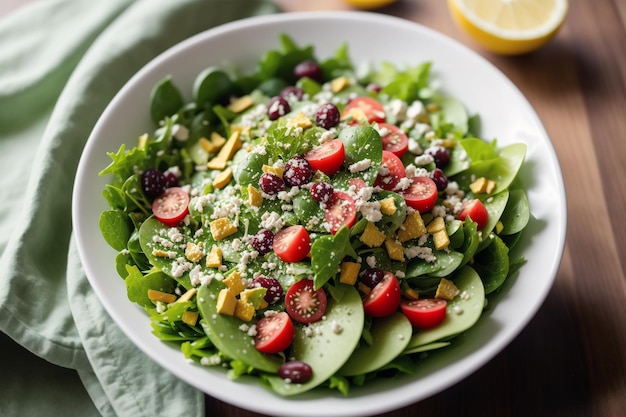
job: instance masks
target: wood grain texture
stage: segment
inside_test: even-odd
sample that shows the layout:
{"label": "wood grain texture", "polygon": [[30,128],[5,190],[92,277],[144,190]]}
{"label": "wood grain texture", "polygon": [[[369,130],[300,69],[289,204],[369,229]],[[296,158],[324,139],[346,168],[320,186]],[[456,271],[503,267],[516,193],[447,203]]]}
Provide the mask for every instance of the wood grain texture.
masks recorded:
{"label": "wood grain texture", "polygon": [[[521,334],[502,352],[482,368],[458,384],[432,397],[407,407],[381,415],[384,417],[441,416],[465,417],[488,416],[626,417],[626,281],[624,272],[626,259],[626,132],[626,3],[622,0],[571,0],[568,19],[556,38],[539,51],[520,57],[501,57],[482,50],[461,32],[449,17],[445,0],[400,0],[378,12],[404,18],[429,26],[469,46],[503,71],[521,90],[535,108],[554,144],[564,175],[568,201],[568,233],[564,257],[553,288],[541,309]],[[275,0],[286,11],[327,10],[349,10],[350,6],[339,0]],[[262,417],[262,415],[233,407],[207,397],[207,416],[242,417]]]}

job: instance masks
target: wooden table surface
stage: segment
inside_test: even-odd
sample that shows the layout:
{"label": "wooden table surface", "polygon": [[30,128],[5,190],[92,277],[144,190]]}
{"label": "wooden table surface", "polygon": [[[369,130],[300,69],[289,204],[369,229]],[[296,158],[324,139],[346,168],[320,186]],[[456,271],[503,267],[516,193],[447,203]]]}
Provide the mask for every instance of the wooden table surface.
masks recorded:
{"label": "wooden table surface", "polygon": [[[535,108],[554,144],[562,167],[568,196],[568,229],[566,249],[554,286],[542,308],[528,326],[508,347],[485,366],[460,383],[426,400],[382,415],[386,417],[472,416],[626,417],[626,227],[626,106],[626,0],[570,0],[570,10],[566,23],[553,41],[537,52],[521,57],[501,57],[481,50],[453,24],[444,0],[400,0],[378,12],[397,16],[429,26],[469,46],[498,67],[519,87]],[[276,0],[284,11],[325,10],[346,10],[351,7],[339,0]],[[207,416],[234,417],[261,417],[257,413],[241,410],[212,399],[207,399]]]}
{"label": "wooden table surface", "polygon": [[[626,0],[571,0],[567,21],[555,39],[539,51],[521,57],[501,57],[484,51],[469,40],[453,23],[444,0],[399,0],[396,4],[383,8],[378,12],[397,16],[429,26],[469,46],[503,71],[523,92],[537,111],[555,146],[564,176],[568,200],[568,228],[565,252],[554,286],[543,306],[526,328],[508,347],[482,368],[458,384],[423,401],[382,415],[386,417],[471,416],[561,416],[626,417],[626,214],[626,162]],[[351,7],[340,0],[275,0],[284,11],[325,10],[347,10]],[[237,408],[207,397],[205,415],[224,417],[263,417],[259,414]],[[5,14],[31,0],[0,0],[0,15]]]}

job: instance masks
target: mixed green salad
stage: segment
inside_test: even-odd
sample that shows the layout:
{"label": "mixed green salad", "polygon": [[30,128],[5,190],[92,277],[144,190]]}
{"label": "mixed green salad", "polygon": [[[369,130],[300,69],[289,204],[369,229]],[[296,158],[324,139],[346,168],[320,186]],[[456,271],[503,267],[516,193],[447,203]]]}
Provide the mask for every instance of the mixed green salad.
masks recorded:
{"label": "mixed green salad", "polygon": [[100,227],[106,242],[118,252],[114,262],[127,287],[128,298],[148,311],[154,334],[163,341],[178,345],[186,357],[204,366],[225,368],[230,378],[252,377],[281,395],[295,395],[322,385],[348,394],[350,388],[376,378],[414,372],[433,350],[446,348],[477,321],[487,306],[487,300],[525,261],[510,254],[531,217],[525,192],[517,178],[527,147],[520,143],[499,147],[495,141],[479,138],[479,116],[470,116],[461,102],[433,88],[430,62],[403,68],[388,63],[356,68],[345,44],[326,60],[316,56],[312,46],[301,47],[282,34],[279,47],[264,54],[253,72],[243,73],[226,65],[208,68],[198,75],[189,101],[168,76],[153,87],[149,108],[155,131],[140,135],[134,146],[109,153],[112,161],[100,174],[113,177],[103,193],[111,208],[101,214]]}

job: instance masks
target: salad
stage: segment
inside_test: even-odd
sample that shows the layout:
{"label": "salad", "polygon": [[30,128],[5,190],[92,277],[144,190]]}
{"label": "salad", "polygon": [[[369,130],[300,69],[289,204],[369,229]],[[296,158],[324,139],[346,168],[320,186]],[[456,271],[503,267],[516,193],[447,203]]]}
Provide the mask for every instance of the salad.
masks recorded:
{"label": "salad", "polygon": [[99,173],[113,178],[102,193],[111,207],[100,215],[102,236],[117,252],[115,268],[126,283],[128,299],[147,310],[154,334],[163,341],[179,346],[184,356],[202,366],[224,368],[230,378],[252,377],[282,396],[294,395],[322,386],[348,394],[351,386],[367,384],[372,379],[413,372],[434,351],[453,345],[483,315],[488,299],[525,261],[510,254],[530,219],[528,199],[517,177],[527,149],[520,143],[499,147],[496,141],[479,138],[480,117],[469,116],[462,102],[435,89],[430,62],[404,68],[387,63],[357,68],[350,59],[347,45],[339,46],[332,57],[319,59],[311,46],[299,46],[287,35],[281,35],[279,48],[265,52],[252,73],[242,73],[229,66],[210,67],[198,75],[189,101],[168,76],[153,87],[149,108],[155,131],[139,135],[136,145],[109,153],[112,162]]}

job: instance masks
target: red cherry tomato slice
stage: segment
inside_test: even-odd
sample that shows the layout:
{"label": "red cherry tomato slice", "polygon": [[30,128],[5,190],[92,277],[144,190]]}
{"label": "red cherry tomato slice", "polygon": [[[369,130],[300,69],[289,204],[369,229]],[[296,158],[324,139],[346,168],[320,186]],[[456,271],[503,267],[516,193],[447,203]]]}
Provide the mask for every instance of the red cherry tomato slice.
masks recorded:
{"label": "red cherry tomato slice", "polygon": [[414,177],[410,186],[405,190],[401,191],[401,193],[408,205],[421,213],[426,213],[433,209],[437,201],[438,195],[437,187],[433,180],[428,177]]}
{"label": "red cherry tomato slice", "polygon": [[287,349],[291,344],[295,335],[295,331],[294,326],[288,314],[284,312],[280,312],[273,315],[264,317],[256,323],[255,347],[258,351],[269,354],[274,354],[279,353]]}
{"label": "red cherry tomato slice", "polygon": [[356,221],[356,201],[348,194],[341,191],[335,191],[326,204],[325,213],[325,221],[329,224],[331,233],[334,234],[343,226],[351,227]]}
{"label": "red cherry tomato slice", "polygon": [[307,279],[303,279],[293,284],[288,290],[285,296],[285,308],[290,317],[294,320],[301,323],[311,323],[317,321],[322,318],[326,310],[327,304],[327,296],[322,288],[315,290],[313,281]]}
{"label": "red cherry tomato slice", "polygon": [[320,146],[309,151],[304,156],[315,172],[318,170],[330,176],[336,173],[341,167],[345,159],[345,148],[341,139],[335,139],[324,143]]}
{"label": "red cherry tomato slice", "polygon": [[466,204],[461,212],[457,216],[459,220],[465,220],[468,216],[472,220],[477,223],[477,229],[479,230],[485,227],[488,221],[489,215],[487,210],[481,201],[477,199],[475,199]]}
{"label": "red cherry tomato slice", "polygon": [[401,291],[399,283],[397,279],[392,273],[386,272],[383,278],[365,297],[363,301],[364,312],[370,316],[375,317],[384,317],[389,315],[396,311],[401,301]]}
{"label": "red cherry tomato slice", "polygon": [[349,102],[343,110],[341,120],[349,120],[349,124],[363,124],[365,123],[370,124],[376,122],[385,122],[386,118],[386,115],[382,104],[375,99],[367,96],[364,96],[355,98]]}
{"label": "red cherry tomato slice", "polygon": [[310,237],[303,225],[295,225],[294,226],[290,226],[276,233],[273,240],[273,250],[280,259],[287,263],[297,262],[303,259],[309,254],[311,245]]}
{"label": "red cherry tomato slice", "polygon": [[445,299],[421,299],[403,302],[400,305],[401,310],[414,327],[425,329],[434,327],[443,322],[446,316],[446,311],[447,303]]}
{"label": "red cherry tomato slice", "polygon": [[381,171],[387,171],[382,173],[380,171],[373,185],[382,188],[386,190],[391,191],[395,188],[399,181],[406,176],[404,165],[398,156],[391,152],[383,149],[382,154],[382,164]]}
{"label": "red cherry tomato slice", "polygon": [[172,227],[177,226],[185,217],[188,213],[189,196],[182,188],[176,187],[166,188],[165,192],[155,199],[152,206],[153,213],[157,219],[166,225]]}
{"label": "red cherry tomato slice", "polygon": [[378,125],[381,132],[381,137],[384,150],[390,151],[400,158],[408,151],[408,138],[404,131],[395,125],[384,123],[379,123]]}

